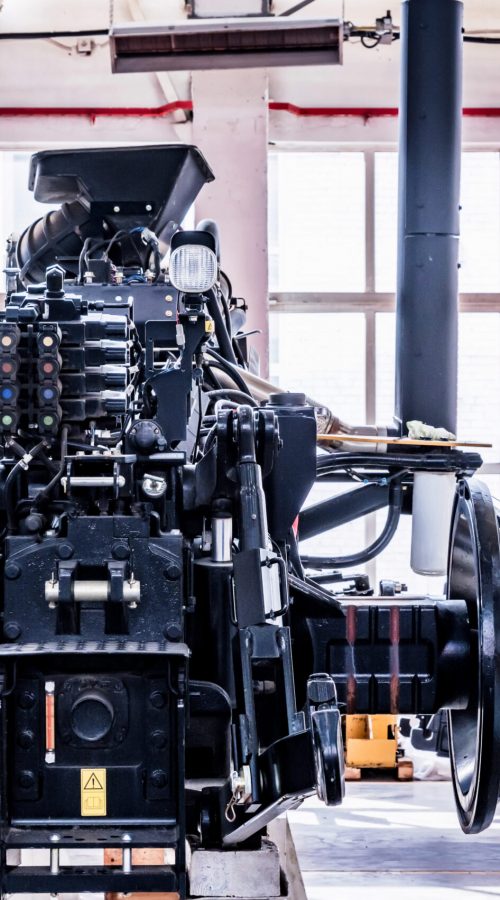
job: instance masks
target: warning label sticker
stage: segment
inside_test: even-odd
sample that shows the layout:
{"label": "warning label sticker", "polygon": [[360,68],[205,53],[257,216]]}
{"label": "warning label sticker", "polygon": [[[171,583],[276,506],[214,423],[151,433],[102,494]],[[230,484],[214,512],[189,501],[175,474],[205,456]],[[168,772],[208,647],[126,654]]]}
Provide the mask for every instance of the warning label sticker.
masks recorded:
{"label": "warning label sticker", "polygon": [[81,769],[81,816],[106,816],[106,769],[100,768],[94,769]]}

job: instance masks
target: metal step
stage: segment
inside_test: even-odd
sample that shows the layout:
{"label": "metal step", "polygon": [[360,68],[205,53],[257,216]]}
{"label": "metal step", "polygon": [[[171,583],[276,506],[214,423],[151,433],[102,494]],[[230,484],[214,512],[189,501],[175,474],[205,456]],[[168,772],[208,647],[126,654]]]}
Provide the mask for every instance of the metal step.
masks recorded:
{"label": "metal step", "polygon": [[24,848],[33,849],[57,847],[63,849],[91,848],[152,847],[171,847],[176,846],[178,839],[178,827],[128,827],[124,828],[110,827],[64,827],[54,826],[50,829],[34,827],[8,829],[3,837],[3,843],[7,849],[14,848]]}

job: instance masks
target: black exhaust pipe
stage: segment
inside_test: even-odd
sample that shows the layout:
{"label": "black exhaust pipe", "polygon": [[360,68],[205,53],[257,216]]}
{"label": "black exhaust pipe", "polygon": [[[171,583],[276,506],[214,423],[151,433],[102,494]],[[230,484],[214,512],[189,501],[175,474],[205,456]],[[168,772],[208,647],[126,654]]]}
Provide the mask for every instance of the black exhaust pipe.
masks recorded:
{"label": "black exhaust pipe", "polygon": [[396,418],[402,422],[402,432],[406,434],[406,421],[415,419],[456,432],[457,402],[458,284],[459,206],[462,102],[462,22],[463,4],[458,0],[403,0],[401,8],[401,85],[399,153],[399,196],[396,373]]}

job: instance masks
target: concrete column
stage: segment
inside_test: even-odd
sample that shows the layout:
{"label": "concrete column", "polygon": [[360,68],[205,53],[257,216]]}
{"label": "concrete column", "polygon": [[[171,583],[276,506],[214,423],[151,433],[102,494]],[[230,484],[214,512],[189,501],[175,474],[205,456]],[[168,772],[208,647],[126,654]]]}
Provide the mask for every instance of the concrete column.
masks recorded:
{"label": "concrete column", "polygon": [[194,106],[193,141],[203,152],[216,177],[214,182],[204,187],[196,203],[196,220],[207,217],[215,219],[219,225],[221,237],[221,263],[232,282],[234,295],[244,297],[248,304],[247,330],[260,329],[261,333],[250,337],[249,346],[260,356],[260,374],[266,377],[268,370],[268,255],[267,214],[268,96],[266,72],[260,70],[193,72],[193,98]]}

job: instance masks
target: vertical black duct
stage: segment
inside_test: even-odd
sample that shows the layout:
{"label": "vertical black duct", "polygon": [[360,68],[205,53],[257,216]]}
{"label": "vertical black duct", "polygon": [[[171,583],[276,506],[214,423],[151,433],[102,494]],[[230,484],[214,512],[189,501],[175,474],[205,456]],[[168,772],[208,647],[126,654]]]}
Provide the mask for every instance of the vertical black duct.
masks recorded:
{"label": "vertical black duct", "polygon": [[457,395],[458,264],[459,206],[462,98],[462,2],[458,0],[403,0],[401,8],[401,82],[399,160],[399,200],[396,365],[396,416],[404,424],[414,418],[456,432]]}

